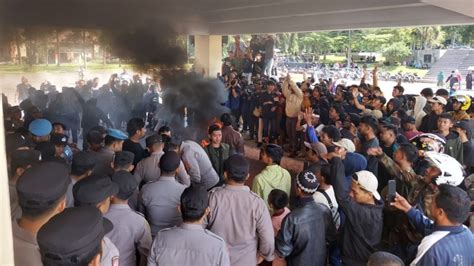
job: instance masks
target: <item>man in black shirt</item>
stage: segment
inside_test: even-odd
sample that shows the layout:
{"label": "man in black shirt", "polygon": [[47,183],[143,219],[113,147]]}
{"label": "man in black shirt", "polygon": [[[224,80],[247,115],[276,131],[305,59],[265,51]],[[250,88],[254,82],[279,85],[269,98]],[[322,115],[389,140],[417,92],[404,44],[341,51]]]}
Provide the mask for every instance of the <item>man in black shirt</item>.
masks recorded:
{"label": "man in black shirt", "polygon": [[146,155],[145,151],[139,141],[146,135],[145,122],[140,118],[133,118],[127,122],[127,133],[129,134],[129,138],[124,141],[122,151],[131,151],[134,155],[133,165],[136,166]]}
{"label": "man in black shirt", "polygon": [[276,109],[278,104],[278,97],[274,91],[276,86],[275,82],[269,80],[266,85],[267,91],[261,94],[260,99],[260,106],[262,106],[262,110],[261,115],[263,122],[263,137],[266,138],[270,142],[276,139],[277,131]]}

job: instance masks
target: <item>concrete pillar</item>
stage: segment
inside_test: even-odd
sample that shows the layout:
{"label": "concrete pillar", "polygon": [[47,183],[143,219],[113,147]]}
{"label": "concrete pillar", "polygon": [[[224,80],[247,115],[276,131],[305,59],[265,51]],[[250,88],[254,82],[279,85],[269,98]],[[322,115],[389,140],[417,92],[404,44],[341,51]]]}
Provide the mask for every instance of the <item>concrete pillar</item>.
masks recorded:
{"label": "concrete pillar", "polygon": [[216,77],[217,73],[221,73],[222,57],[222,36],[218,35],[196,35],[194,41],[195,39],[195,71],[198,73],[205,73],[204,76],[209,77]]}
{"label": "concrete pillar", "polygon": [[[8,181],[7,164],[6,160],[5,141],[5,135],[4,128],[2,125],[0,128],[0,240],[2,248],[0,248],[0,265],[14,265],[13,254],[12,230],[11,223],[11,218],[10,203]],[[0,121],[3,125],[3,108],[0,108]]]}

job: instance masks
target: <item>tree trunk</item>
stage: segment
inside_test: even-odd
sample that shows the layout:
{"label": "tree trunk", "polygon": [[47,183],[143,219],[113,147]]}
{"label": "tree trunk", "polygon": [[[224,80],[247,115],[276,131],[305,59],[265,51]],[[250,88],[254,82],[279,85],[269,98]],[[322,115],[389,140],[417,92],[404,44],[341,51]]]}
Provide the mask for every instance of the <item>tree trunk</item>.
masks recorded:
{"label": "tree trunk", "polygon": [[106,53],[107,49],[106,51],[106,47],[107,46],[103,45],[103,65],[106,65]]}
{"label": "tree trunk", "polygon": [[86,50],[85,46],[86,38],[86,33],[84,29],[82,32],[83,37],[82,44],[83,61],[84,66],[85,70],[87,67]]}
{"label": "tree trunk", "polygon": [[20,66],[22,62],[21,61],[21,49],[19,33],[16,29],[15,32],[15,43],[17,51],[17,61]]}
{"label": "tree trunk", "polygon": [[59,34],[59,30],[56,30],[56,64],[59,68],[60,64],[60,49]]}

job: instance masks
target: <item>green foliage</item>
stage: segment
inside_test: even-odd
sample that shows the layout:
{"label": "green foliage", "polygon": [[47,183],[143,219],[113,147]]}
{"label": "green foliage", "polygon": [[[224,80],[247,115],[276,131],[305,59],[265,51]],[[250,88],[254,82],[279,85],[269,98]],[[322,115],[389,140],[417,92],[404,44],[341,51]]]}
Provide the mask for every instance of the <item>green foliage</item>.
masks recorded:
{"label": "green foliage", "polygon": [[396,63],[400,62],[410,56],[411,52],[411,51],[405,43],[401,42],[395,42],[385,48],[383,52],[383,55],[388,63]]}

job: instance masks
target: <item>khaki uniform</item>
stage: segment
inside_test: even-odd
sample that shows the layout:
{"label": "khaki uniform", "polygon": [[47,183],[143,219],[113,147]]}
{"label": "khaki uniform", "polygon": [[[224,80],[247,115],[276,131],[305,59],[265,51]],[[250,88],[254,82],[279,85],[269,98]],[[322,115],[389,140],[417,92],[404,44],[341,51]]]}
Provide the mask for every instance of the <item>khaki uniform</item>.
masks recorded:
{"label": "khaki uniform", "polygon": [[100,262],[100,266],[118,266],[119,264],[119,252],[117,248],[108,237],[104,237],[103,239],[102,250],[102,254]]}
{"label": "khaki uniform", "polygon": [[[159,162],[164,152],[153,152],[151,156],[144,159],[138,163],[136,168],[134,172],[134,176],[140,184],[142,182],[147,183],[155,181],[161,176],[161,171],[159,166]],[[183,163],[181,162],[179,166],[177,175],[176,180],[187,187],[190,185],[190,178],[186,171]]]}
{"label": "khaki uniform", "polygon": [[209,200],[210,214],[208,218],[208,229],[223,238],[226,242],[228,246],[231,264],[234,265],[256,265],[256,259],[258,254],[262,256],[268,261],[273,260],[274,244],[274,233],[270,215],[265,203],[258,195],[250,191],[249,187],[245,186],[226,186],[216,188],[211,191]]}
{"label": "khaki uniform", "polygon": [[171,265],[188,266],[201,265],[212,266],[216,265],[221,266],[226,266],[230,265],[226,244],[223,239],[211,232],[204,229],[202,225],[182,223],[180,226],[161,230],[156,236],[152,246],[151,253],[148,259],[148,266],[165,265]]}
{"label": "khaki uniform", "polygon": [[112,222],[114,227],[111,232],[106,235],[116,246],[120,254],[119,265],[136,265],[136,249],[145,257],[148,257],[152,241],[150,229],[148,224],[144,217],[135,212],[126,204],[111,204],[108,212],[103,216]]}
{"label": "khaki uniform", "polygon": [[36,239],[36,235],[33,235],[19,226],[17,220],[13,220],[12,223],[12,227],[14,250],[14,255],[15,265],[22,266],[39,266],[43,265],[41,259],[41,257],[38,244]]}
{"label": "khaki uniform", "polygon": [[176,181],[174,177],[161,176],[157,181],[150,183],[144,185],[140,193],[138,207],[140,212],[144,214],[151,227],[151,234],[154,236],[162,229],[179,225],[182,221],[181,215],[178,211],[178,207],[180,204],[180,197],[186,187]]}

